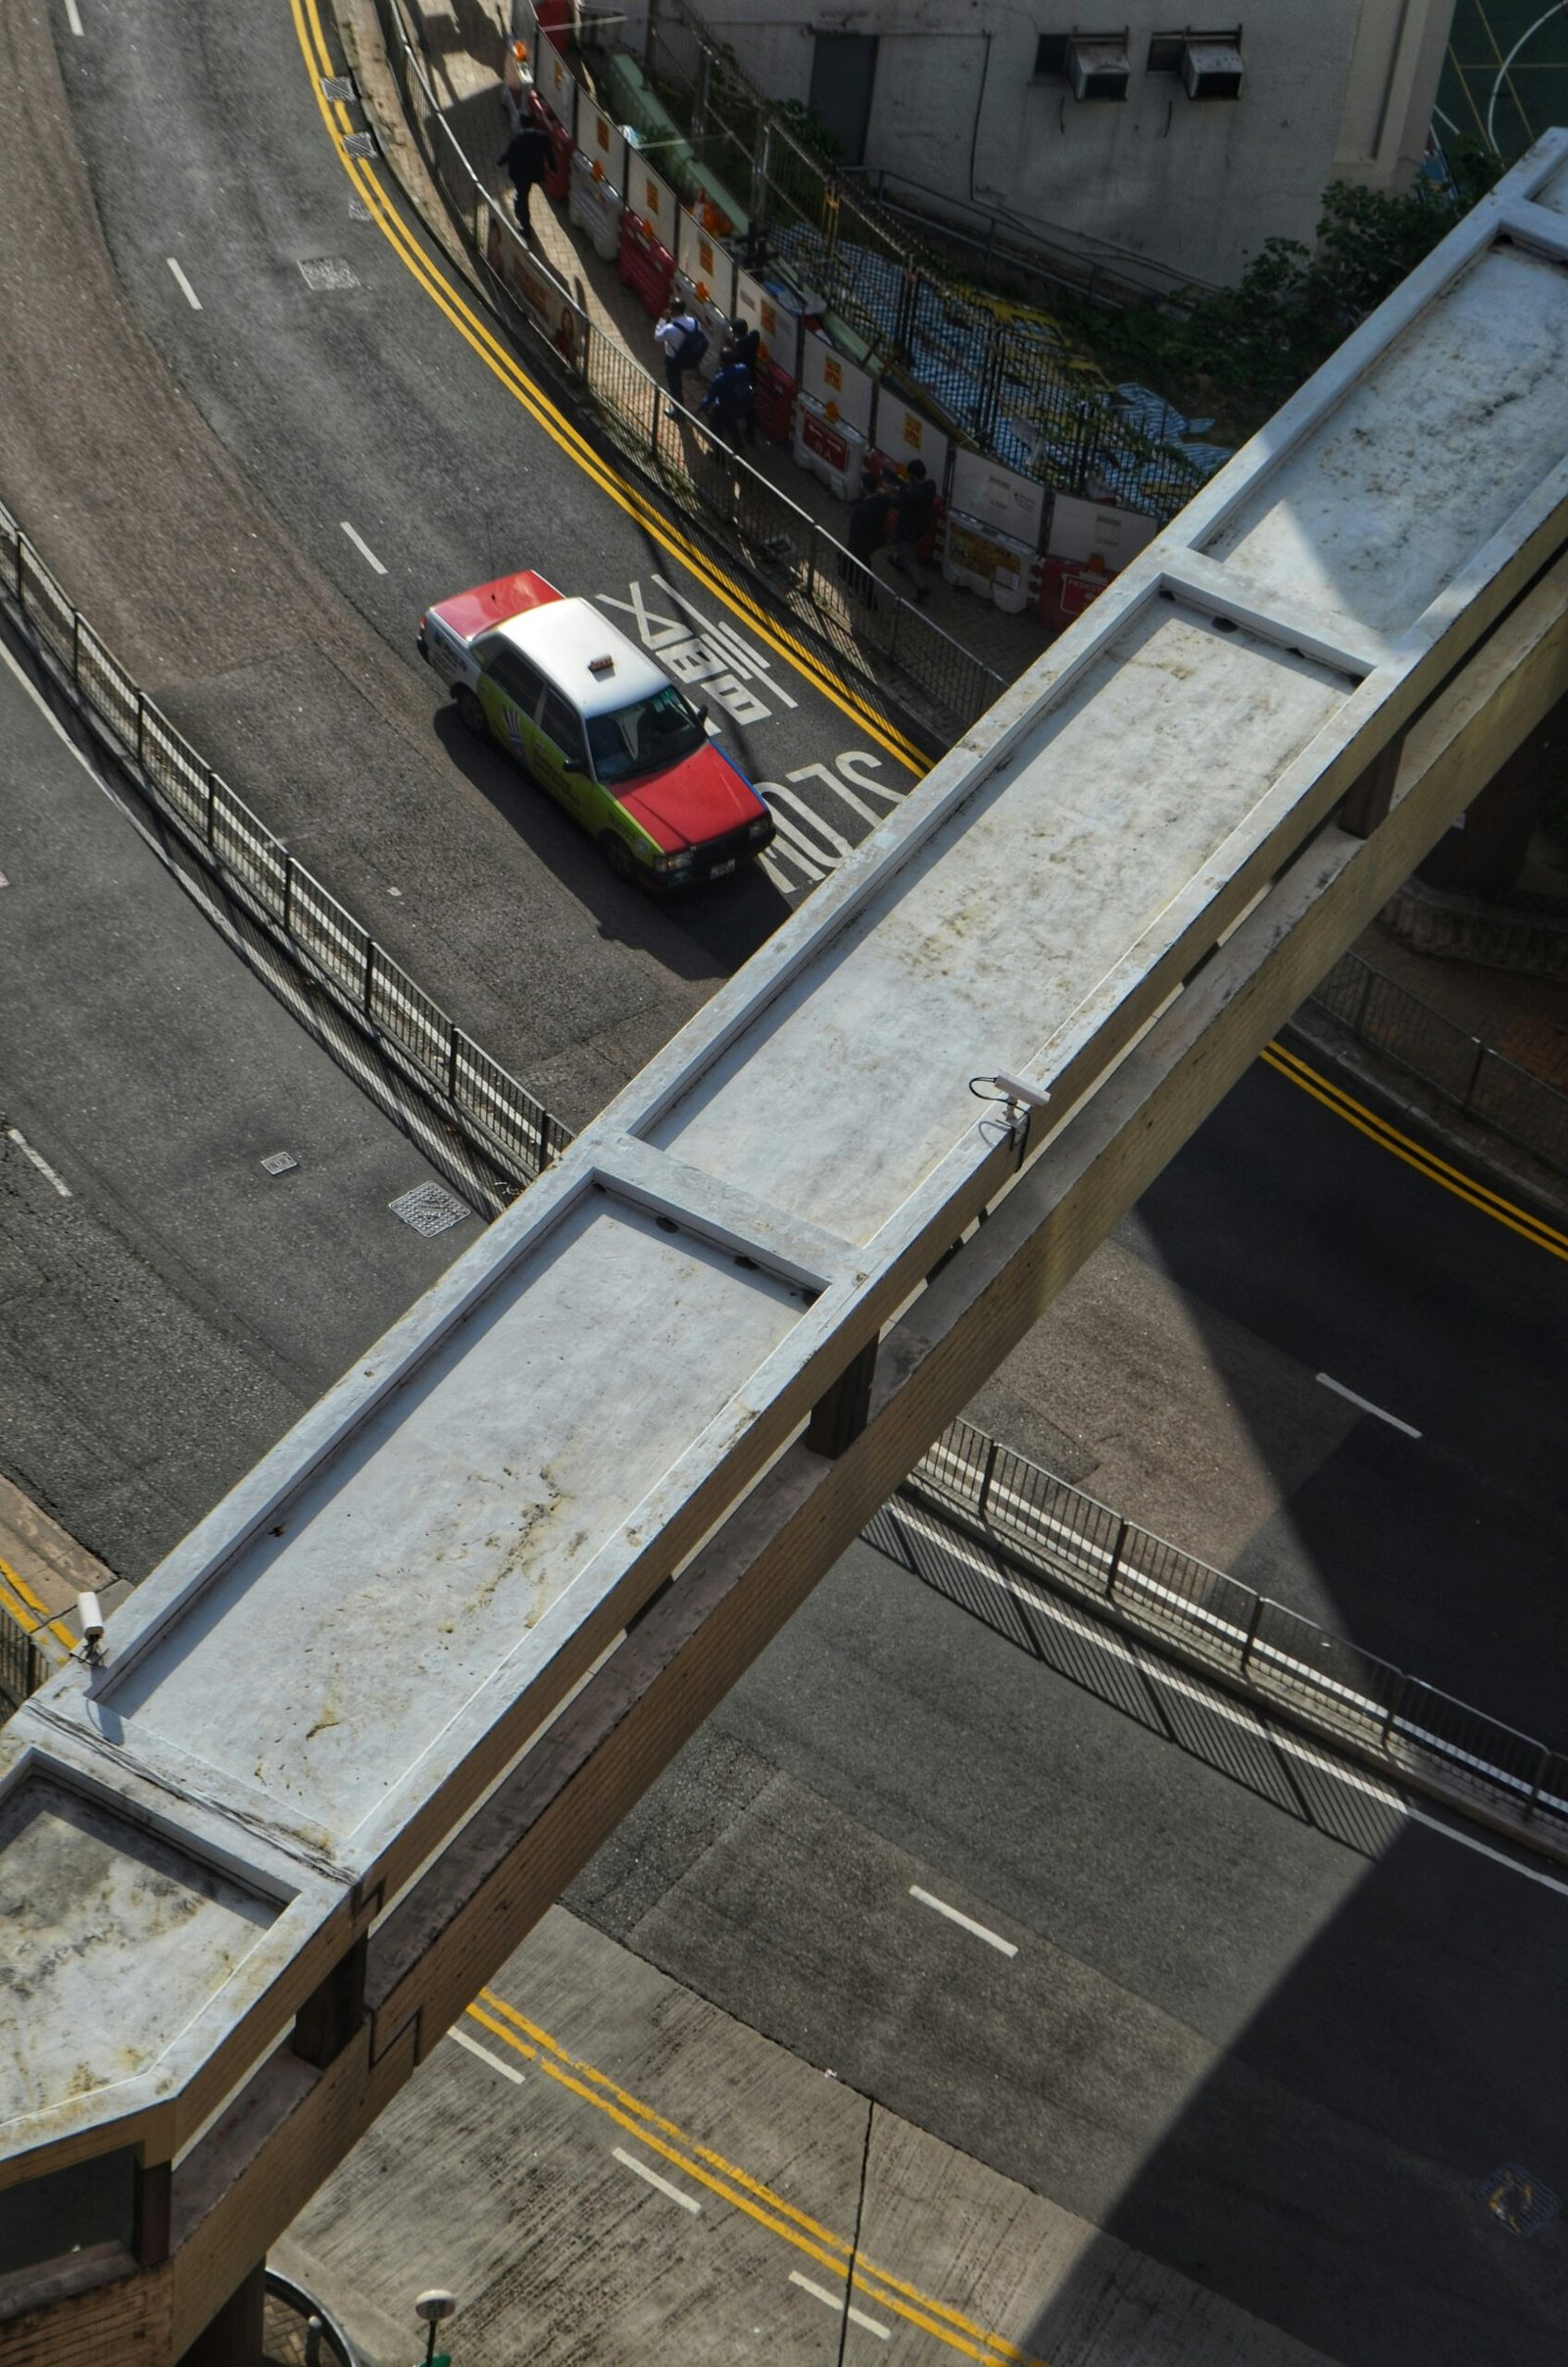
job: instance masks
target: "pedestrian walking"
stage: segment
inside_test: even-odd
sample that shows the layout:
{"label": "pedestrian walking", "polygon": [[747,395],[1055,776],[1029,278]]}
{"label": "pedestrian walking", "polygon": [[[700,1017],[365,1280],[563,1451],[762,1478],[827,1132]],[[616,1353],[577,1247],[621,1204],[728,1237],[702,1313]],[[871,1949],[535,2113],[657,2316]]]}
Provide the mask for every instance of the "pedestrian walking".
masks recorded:
{"label": "pedestrian walking", "polygon": [[840,561],[840,571],[852,594],[875,607],[874,578],[869,563],[886,543],[889,519],[894,507],[894,495],[870,470],[862,478],[863,493],[851,509],[847,523],[848,559]]}
{"label": "pedestrian walking", "polygon": [[662,354],[667,387],[672,397],[679,404],[685,405],[685,372],[699,367],[708,347],[708,338],[693,313],[684,308],[670,307],[661,319],[654,331],[655,339]]}
{"label": "pedestrian walking", "polygon": [[750,419],[753,399],[752,372],[742,363],[732,358],[724,362],[711,380],[700,408],[703,416],[710,419],[716,430],[738,454]]}
{"label": "pedestrian walking", "polygon": [[893,522],[893,539],[889,552],[889,565],[913,587],[915,602],[923,604],[932,589],[916,548],[931,533],[935,520],[937,491],[920,460],[910,460],[896,498]]}
{"label": "pedestrian walking", "polygon": [[497,162],[508,172],[513,183],[514,209],[519,229],[525,241],[532,242],[529,203],[532,188],[543,181],[550,162],[551,146],[549,135],[539,123],[530,118],[525,118]]}
{"label": "pedestrian walking", "polygon": [[749,324],[744,317],[738,317],[734,325],[734,332],[728,343],[728,357],[755,375],[760,358],[760,334],[759,329]]}

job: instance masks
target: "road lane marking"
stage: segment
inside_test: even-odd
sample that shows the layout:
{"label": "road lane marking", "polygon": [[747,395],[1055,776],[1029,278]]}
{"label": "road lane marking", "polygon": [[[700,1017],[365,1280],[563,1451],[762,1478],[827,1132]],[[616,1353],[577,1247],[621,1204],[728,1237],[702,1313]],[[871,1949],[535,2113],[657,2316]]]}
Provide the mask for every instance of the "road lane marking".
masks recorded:
{"label": "road lane marking", "polygon": [[[351,127],[346,102],[328,102],[314,79],[311,93],[345,170],[388,244],[464,340],[570,460],[764,642],[787,658],[804,679],[856,722],[917,777],[927,771],[931,760],[893,723],[878,715],[748,592],[718,568],[649,498],[617,476],[560,409],[540,392],[524,370],[423,253],[377,178],[362,160],[343,153],[339,136]],[[317,0],[289,0],[297,38],[306,66],[329,76],[333,71]]]}
{"label": "road lane marking", "polygon": [[1017,1956],[1017,1947],[942,1899],[917,1886],[910,1886],[909,1897],[934,1910],[1009,1958]]}
{"label": "road lane marking", "polygon": [[341,520],[342,530],[375,571],[381,575],[387,574],[387,568],[349,521]]}
{"label": "road lane marking", "polygon": [[69,1653],[74,1653],[78,1646],[78,1640],[61,1618],[53,1616],[38,1597],[6,1560],[0,1558],[0,1593],[9,1591],[21,1608],[20,1624],[26,1628],[35,1617],[38,1627],[48,1629]]}
{"label": "road lane marking", "polygon": [[1465,1173],[1391,1124],[1275,1041],[1260,1054],[1262,1061],[1362,1134],[1425,1177],[1548,1254],[1568,1263],[1568,1235]]}
{"label": "road lane marking", "polygon": [[1024,1582],[1002,1574],[955,1541],[950,1532],[900,1504],[896,1517],[972,1571],[1049,1618],[1059,1627],[1143,1676],[1248,1733],[1250,1738],[1282,1756],[1296,1761],[1459,1845],[1494,1859],[1514,1874],[1568,1896],[1568,1882],[1528,1865],[1419,1807],[1398,1792],[1265,1721],[1262,1711],[1227,1700],[1162,1662],[1151,1648],[1147,1653],[1134,1649],[1090,1618],[1075,1615],[1068,1606]]}
{"label": "road lane marking", "polygon": [[846,2281],[862,2294],[982,2367],[1046,2367],[1046,2362],[914,2286],[858,2255],[852,2243],[824,2227],[766,2186],[696,2140],[587,2062],[570,2055],[559,2043],[489,1988],[467,2009],[470,2017],[499,2037],[539,2069],[693,2181],[787,2243],[830,2276]]}
{"label": "road lane marking", "polygon": [[73,34],[79,38],[84,37],[84,28],[77,5],[77,0],[65,0],[66,12],[70,28]]}
{"label": "road lane marking", "polygon": [[169,267],[191,308],[201,312],[203,306],[190,281],[177,260],[173,256],[166,259]]}
{"label": "road lane marking", "polygon": [[513,2083],[520,2085],[525,2083],[523,2074],[459,2028],[451,2028],[444,2034],[447,2038]]}
{"label": "road lane marking", "polygon": [[892,2329],[852,2305],[846,2308],[841,2296],[836,2295],[796,2271],[791,2271],[789,2281],[833,2310],[884,2340],[890,2340]]}
{"label": "road lane marking", "polygon": [[43,1175],[62,1198],[69,1200],[74,1197],[73,1191],[47,1161],[25,1139],[17,1126],[9,1125],[4,1129],[7,1136],[38,1171]]}
{"label": "road lane marking", "polygon": [[1523,1865],[1503,1851],[1469,1834],[1458,1831],[1441,1819],[1410,1806],[1405,1811],[1409,1819],[1462,1846],[1504,1866],[1506,1870],[1568,1898],[1568,1883],[1540,1869]]}
{"label": "road lane marking", "polygon": [[698,2200],[682,2193],[649,2166],[619,2146],[612,2148],[612,2157],[689,2213],[699,2216],[702,2206]]}
{"label": "road lane marking", "polygon": [[1422,1434],[1419,1429],[1351,1390],[1326,1373],[1320,1372],[1315,1376],[1318,1383],[1351,1404],[1414,1440],[1421,1440]]}

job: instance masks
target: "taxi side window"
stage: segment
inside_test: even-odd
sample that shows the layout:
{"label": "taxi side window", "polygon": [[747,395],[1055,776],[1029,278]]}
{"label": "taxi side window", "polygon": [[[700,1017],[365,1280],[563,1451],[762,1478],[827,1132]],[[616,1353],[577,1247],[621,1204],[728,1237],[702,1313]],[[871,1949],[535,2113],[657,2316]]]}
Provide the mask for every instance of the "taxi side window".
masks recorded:
{"label": "taxi side window", "polygon": [[570,767],[585,772],[587,768],[583,725],[578,713],[559,693],[552,689],[547,691],[540,720],[542,730],[561,752]]}
{"label": "taxi side window", "polygon": [[491,643],[480,655],[480,664],[502,691],[531,719],[536,714],[544,680],[536,667],[506,642]]}

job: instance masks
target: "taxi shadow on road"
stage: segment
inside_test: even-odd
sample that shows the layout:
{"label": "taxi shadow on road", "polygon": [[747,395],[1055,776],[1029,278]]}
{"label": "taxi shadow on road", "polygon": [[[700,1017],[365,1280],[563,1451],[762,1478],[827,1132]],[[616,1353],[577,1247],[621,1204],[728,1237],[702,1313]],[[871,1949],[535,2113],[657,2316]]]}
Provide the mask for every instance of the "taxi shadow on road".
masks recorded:
{"label": "taxi shadow on road", "polygon": [[731,877],[679,890],[662,899],[613,877],[590,842],[538,784],[492,742],[480,742],[464,727],[453,705],[436,714],[432,727],[446,755],[579,904],[595,915],[602,938],[646,952],[672,975],[695,983],[730,974],[755,953],[789,915],[790,905],[756,861],[744,863]]}

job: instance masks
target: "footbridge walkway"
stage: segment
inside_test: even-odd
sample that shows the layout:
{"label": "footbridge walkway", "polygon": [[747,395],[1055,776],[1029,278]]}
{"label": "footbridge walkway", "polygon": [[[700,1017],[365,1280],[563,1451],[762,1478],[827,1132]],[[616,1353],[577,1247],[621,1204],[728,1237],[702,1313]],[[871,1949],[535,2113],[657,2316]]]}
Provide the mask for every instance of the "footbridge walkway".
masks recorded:
{"label": "footbridge walkway", "polygon": [[176,2361],[481,1985],[972,1392],[1568,681],[1568,132],[1550,133],[620,1098],[185,1542],[117,1616],[101,1655],[62,1670],[0,1734],[0,2361]]}

